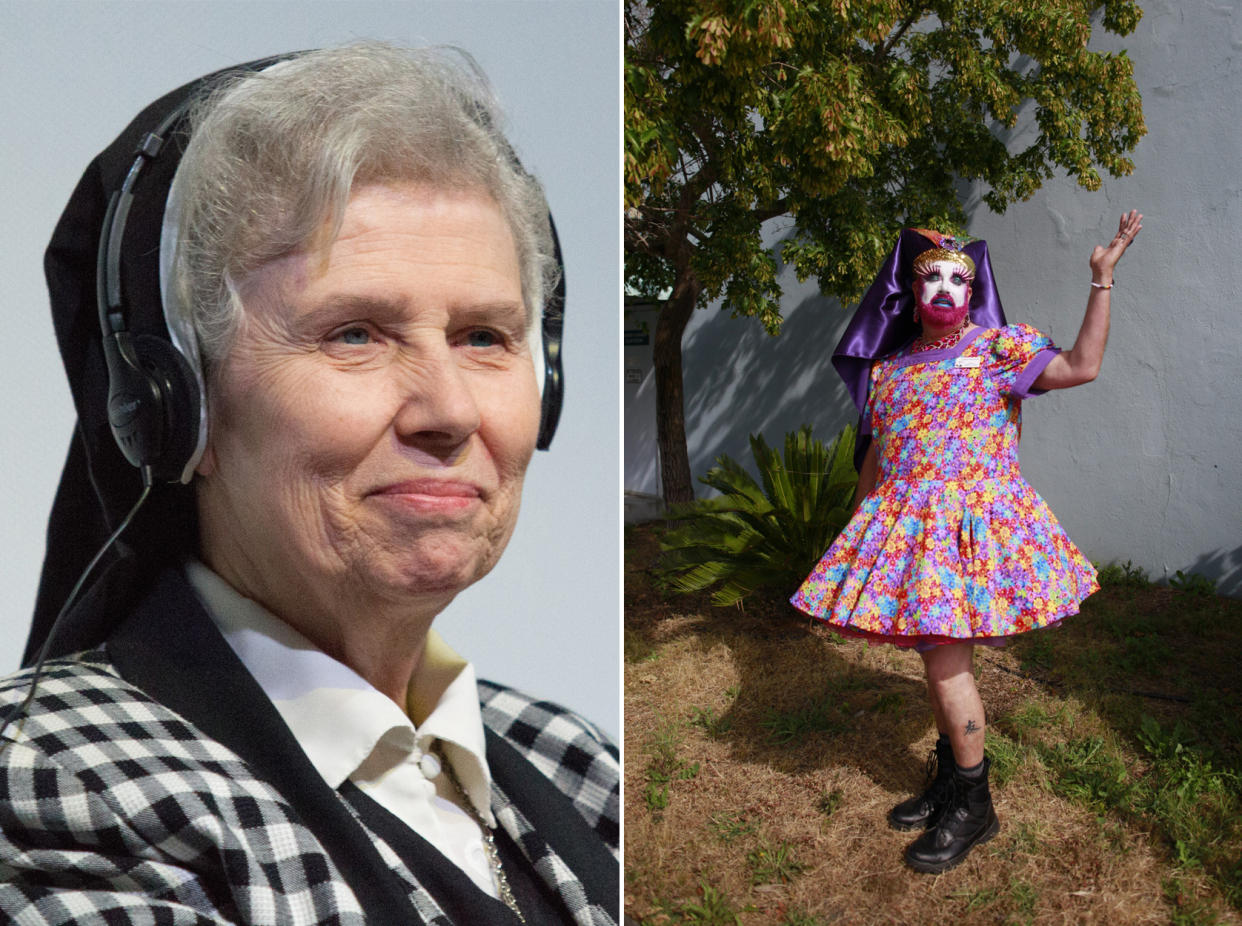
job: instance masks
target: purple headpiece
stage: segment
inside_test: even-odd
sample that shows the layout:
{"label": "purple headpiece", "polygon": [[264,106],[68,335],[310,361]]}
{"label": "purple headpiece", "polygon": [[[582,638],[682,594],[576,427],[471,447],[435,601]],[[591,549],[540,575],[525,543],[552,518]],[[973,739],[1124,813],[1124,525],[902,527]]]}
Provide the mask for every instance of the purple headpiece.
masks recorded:
{"label": "purple headpiece", "polygon": [[932,231],[908,228],[900,232],[897,242],[862,300],[833,353],[832,362],[861,414],[865,406],[868,393],[870,368],[873,361],[894,352],[918,333],[919,327],[913,320],[913,260],[919,254],[934,247],[960,250],[973,260],[976,270],[971,292],[969,315],[975,324],[985,327],[1002,327],[1006,321],[997,291],[985,241],[977,240],[958,247],[953,238]]}

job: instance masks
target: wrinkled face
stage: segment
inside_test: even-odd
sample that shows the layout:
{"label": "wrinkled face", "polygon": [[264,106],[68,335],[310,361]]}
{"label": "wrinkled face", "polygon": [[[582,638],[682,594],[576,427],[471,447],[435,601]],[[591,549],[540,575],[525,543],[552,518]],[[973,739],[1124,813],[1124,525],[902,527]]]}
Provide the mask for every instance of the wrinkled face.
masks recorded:
{"label": "wrinkled face", "polygon": [[498,205],[486,194],[406,185],[364,187],[351,195],[339,235],[325,255],[300,253],[273,261],[241,281],[244,321],[212,384],[209,447],[199,471],[204,558],[238,589],[279,612],[291,586],[319,596],[377,595],[394,600],[418,596],[442,602],[491,570],[514,528],[525,470],[535,445],[540,403],[527,337],[527,320],[514,241]]}
{"label": "wrinkled face", "polygon": [[916,302],[922,319],[936,327],[954,326],[962,321],[968,310],[971,292],[971,281],[964,266],[954,261],[946,259],[934,262],[926,273],[916,278],[914,284]]}

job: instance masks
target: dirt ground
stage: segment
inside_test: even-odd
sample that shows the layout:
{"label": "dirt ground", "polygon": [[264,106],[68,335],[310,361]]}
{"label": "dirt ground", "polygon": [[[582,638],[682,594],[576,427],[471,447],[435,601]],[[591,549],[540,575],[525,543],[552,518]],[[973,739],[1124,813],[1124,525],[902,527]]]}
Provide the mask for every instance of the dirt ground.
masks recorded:
{"label": "dirt ground", "polygon": [[[919,875],[904,867],[901,853],[914,836],[887,828],[887,809],[920,788],[935,734],[917,654],[840,639],[776,599],[748,602],[746,609],[714,609],[698,598],[666,599],[653,590],[644,570],[658,551],[654,534],[639,530],[627,537],[625,781],[626,906],[629,917],[644,924],[688,922],[749,924],[906,923],[1242,923],[1221,884],[1220,865],[1179,861],[1168,833],[1117,798],[1117,786],[1139,790],[1150,770],[1132,732],[1142,712],[1167,725],[1191,710],[1191,699],[1177,694],[1179,679],[1138,671],[1155,663],[1129,662],[1128,686],[1165,692],[1154,698],[1086,683],[1091,666],[1074,671],[1045,645],[982,651],[976,659],[977,681],[988,712],[994,801],[1003,829],[957,868],[937,876]],[[1242,834],[1224,825],[1229,851],[1242,855]],[[1107,624],[1108,613],[1085,610],[1079,622]],[[1054,631],[1056,648],[1073,644],[1068,627]],[[1168,588],[1150,592],[1173,607]]]}

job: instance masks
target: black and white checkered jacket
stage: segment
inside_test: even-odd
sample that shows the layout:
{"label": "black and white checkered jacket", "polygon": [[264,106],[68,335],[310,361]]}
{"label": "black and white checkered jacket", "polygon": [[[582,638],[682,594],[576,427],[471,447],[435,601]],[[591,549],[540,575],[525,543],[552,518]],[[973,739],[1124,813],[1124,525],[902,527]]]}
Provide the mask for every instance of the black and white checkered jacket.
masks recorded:
{"label": "black and white checkered jacket", "polygon": [[[350,785],[334,792],[318,775],[269,701],[228,647],[180,574],[169,571],[103,648],[49,664],[26,719],[10,727],[0,744],[0,920],[20,924],[382,924],[517,923],[507,907],[481,893],[439,853]],[[571,713],[489,683],[479,683],[501,853],[527,922],[609,924],[619,921],[619,771],[615,750],[597,729]],[[0,682],[0,711],[26,695],[25,672]]]}

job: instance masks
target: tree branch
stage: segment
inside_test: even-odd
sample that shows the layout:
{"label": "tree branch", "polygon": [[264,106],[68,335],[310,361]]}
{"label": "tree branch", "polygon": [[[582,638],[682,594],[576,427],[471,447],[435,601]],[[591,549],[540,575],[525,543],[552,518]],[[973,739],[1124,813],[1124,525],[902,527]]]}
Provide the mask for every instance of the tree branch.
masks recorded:
{"label": "tree branch", "polygon": [[896,30],[887,40],[876,47],[876,58],[877,62],[882,60],[888,57],[892,50],[908,30],[919,18],[917,14],[910,14],[905,21],[900,24]]}
{"label": "tree branch", "polygon": [[751,213],[761,222],[784,215],[790,211],[788,198],[784,197],[765,205],[757,206]]}

